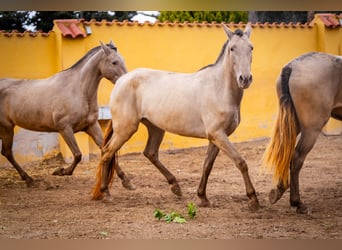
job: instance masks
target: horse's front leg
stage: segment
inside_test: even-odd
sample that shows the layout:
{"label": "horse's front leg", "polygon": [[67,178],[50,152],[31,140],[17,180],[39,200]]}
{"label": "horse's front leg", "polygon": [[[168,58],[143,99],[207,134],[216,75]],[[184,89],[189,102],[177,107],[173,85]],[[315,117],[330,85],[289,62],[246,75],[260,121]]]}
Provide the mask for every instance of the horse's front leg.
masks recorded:
{"label": "horse's front leg", "polygon": [[252,211],[256,211],[259,207],[259,203],[256,194],[256,192],[250,179],[250,177],[248,171],[248,167],[246,162],[240,155],[228,139],[226,134],[222,131],[218,131],[211,136],[211,142],[214,144],[221,150],[230,158],[234,161],[236,166],[240,171],[243,177],[247,195],[250,200],[250,202],[249,206]]}
{"label": "horse's front leg", "polygon": [[57,168],[53,173],[53,175],[57,175],[61,176],[68,175],[72,175],[74,170],[79,162],[81,161],[82,157],[81,151],[80,150],[78,146],[72,129],[70,126],[66,126],[63,130],[59,131],[68,146],[70,149],[74,157],[74,161],[72,163],[69,167],[65,169],[62,167]]}
{"label": "horse's front leg", "polygon": [[197,194],[201,201],[200,206],[203,207],[209,207],[210,203],[206,195],[206,189],[208,178],[212,169],[215,160],[218,154],[219,150],[214,144],[210,143],[207,150],[207,154],[203,165],[203,171],[200,183],[198,189]]}
{"label": "horse's front leg", "polygon": [[[92,125],[88,127],[88,128],[85,132],[93,139],[96,144],[100,149],[102,148],[103,140],[102,131],[100,126],[98,122],[97,121]],[[119,165],[120,164],[115,164],[115,166],[117,174],[121,180],[122,184],[122,186],[129,190],[135,190],[135,188],[128,177],[124,172]]]}

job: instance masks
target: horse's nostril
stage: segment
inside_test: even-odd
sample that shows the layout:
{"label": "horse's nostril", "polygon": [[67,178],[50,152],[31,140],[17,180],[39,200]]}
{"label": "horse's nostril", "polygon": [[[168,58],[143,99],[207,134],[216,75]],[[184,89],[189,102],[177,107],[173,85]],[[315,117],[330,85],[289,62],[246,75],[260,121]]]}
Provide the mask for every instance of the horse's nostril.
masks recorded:
{"label": "horse's nostril", "polygon": [[251,74],[249,77],[249,82],[252,82],[253,78]]}
{"label": "horse's nostril", "polygon": [[239,82],[242,83],[243,82],[243,78],[241,74],[239,77]]}

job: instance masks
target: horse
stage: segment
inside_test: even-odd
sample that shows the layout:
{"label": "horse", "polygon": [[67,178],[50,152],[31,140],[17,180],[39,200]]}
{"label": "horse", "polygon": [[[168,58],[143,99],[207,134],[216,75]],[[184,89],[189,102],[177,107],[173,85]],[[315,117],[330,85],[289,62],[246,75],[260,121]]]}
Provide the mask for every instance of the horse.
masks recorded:
{"label": "horse", "polygon": [[182,195],[180,187],[176,178],[159,160],[158,153],[165,131],[184,136],[208,139],[209,143],[205,160],[203,166],[203,172],[197,194],[201,201],[199,206],[211,206],[206,194],[207,181],[218,153],[221,149],[235,164],[242,174],[247,194],[250,200],[249,205],[251,209],[258,209],[259,203],[249,175],[247,163],[240,155],[229,140],[228,136],[233,133],[240,121],[240,105],[244,90],[248,88],[252,81],[251,67],[253,47],[249,39],[252,24],[248,23],[243,31],[239,29],[232,31],[223,24],[223,28],[228,39],[224,44],[220,53],[215,63],[208,65],[193,73],[180,73],[144,68],[138,68],[122,76],[117,82],[110,96],[110,106],[112,117],[104,137],[105,144],[102,148],[101,158],[98,166],[97,181],[92,191],[92,199],[107,202],[113,201],[109,189],[118,161],[117,152],[137,130],[140,122],[146,126],[148,133],[147,143],[143,153],[149,160],[164,176],[171,187],[171,191],[178,196]]}
{"label": "horse", "polygon": [[53,172],[54,175],[71,175],[79,162],[81,161],[82,155],[73,134],[80,131],[86,132],[95,142],[101,148],[103,140],[102,131],[98,122],[98,112],[97,93],[100,80],[104,77],[114,83],[119,77],[127,72],[124,60],[117,50],[117,48],[112,41],[105,45],[100,41],[100,45],[92,49],[71,67],[44,79],[24,79],[4,78],[0,79],[0,138],[2,141],[2,148],[1,152],[13,166],[28,186],[33,186],[33,180],[20,166],[15,160],[13,155],[12,148],[14,132],[14,128],[16,125],[29,130],[45,132],[59,132],[71,150],[73,154],[74,159],[71,165],[65,169],[60,167]]}
{"label": "horse", "polygon": [[342,120],[342,57],[330,54],[319,52],[310,52],[302,55],[294,59],[284,66],[276,82],[276,89],[279,102],[279,108],[271,139],[263,155],[263,166],[275,171],[273,176],[277,186],[269,194],[269,199],[272,204],[276,203],[290,186],[290,205],[296,207],[296,212],[304,214],[309,212],[308,207],[301,201],[299,191],[299,173],[306,157],[313,147],[323,127],[328,121],[331,116],[338,120]]}

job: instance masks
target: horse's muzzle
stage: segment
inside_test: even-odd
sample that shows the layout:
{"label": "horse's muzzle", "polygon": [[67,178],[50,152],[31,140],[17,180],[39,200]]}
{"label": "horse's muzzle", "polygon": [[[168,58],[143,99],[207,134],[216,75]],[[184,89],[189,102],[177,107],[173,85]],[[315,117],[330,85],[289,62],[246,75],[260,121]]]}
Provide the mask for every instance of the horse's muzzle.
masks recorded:
{"label": "horse's muzzle", "polygon": [[246,76],[240,75],[238,79],[238,82],[239,86],[241,89],[245,89],[249,87],[253,80],[253,79],[252,75],[244,75]]}

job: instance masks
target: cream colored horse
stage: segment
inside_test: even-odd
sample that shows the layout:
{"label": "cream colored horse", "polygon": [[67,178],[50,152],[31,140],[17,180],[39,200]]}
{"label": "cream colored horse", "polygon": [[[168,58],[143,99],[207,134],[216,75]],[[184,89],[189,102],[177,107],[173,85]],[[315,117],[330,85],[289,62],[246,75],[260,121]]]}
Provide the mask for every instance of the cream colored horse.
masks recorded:
{"label": "cream colored horse", "polygon": [[[277,187],[270,192],[269,198],[272,205],[279,200],[290,185],[290,205],[297,207],[297,213],[307,213],[309,208],[300,200],[299,187],[299,173],[306,157],[313,147],[321,130],[331,117],[342,121],[342,57],[328,54],[315,52],[305,54],[296,58],[287,64],[282,70],[277,82],[277,92],[279,100],[279,111],[271,141],[266,150],[264,156],[264,165],[274,170],[274,177],[277,182]],[[296,144],[298,134],[300,137]]]}
{"label": "cream colored horse", "polygon": [[244,90],[249,87],[252,81],[251,69],[252,53],[253,47],[249,39],[251,28],[250,24],[246,26],[245,31],[237,30],[233,32],[224,25],[224,30],[229,40],[224,45],[216,62],[190,74],[178,73],[142,68],[128,73],[120,78],[112,92],[110,104],[112,117],[112,123],[105,136],[105,142],[98,170],[98,181],[93,193],[93,198],[110,200],[109,186],[115,169],[113,166],[117,160],[116,153],[127,140],[137,131],[140,121],[148,128],[148,139],[144,154],[157,168],[165,177],[176,195],[181,195],[181,190],[175,176],[159,161],[158,152],[165,130],[180,135],[201,138],[207,138],[209,142],[208,152],[204,164],[202,178],[198,190],[198,195],[201,200],[201,205],[206,206],[210,205],[209,201],[206,196],[206,187],[208,178],[219,150],[223,151],[228,157],[232,159],[242,174],[246,189],[247,195],[251,200],[251,206],[255,209],[259,206],[255,190],[249,177],[247,164],[228,139],[240,122],[240,105]]}
{"label": "cream colored horse", "polygon": [[48,78],[33,80],[4,78],[0,79],[0,138],[2,141],[2,148],[1,152],[15,168],[28,186],[33,185],[33,180],[19,165],[15,160],[13,155],[12,148],[15,125],[31,130],[47,132],[59,132],[62,136],[74,155],[74,161],[67,169],[59,168],[53,174],[60,175],[71,175],[77,165],[81,160],[81,153],[74,137],[74,132],[84,131],[92,137],[96,144],[100,147],[103,141],[102,132],[98,122],[98,114],[97,93],[100,80],[104,77],[115,83],[118,78],[127,72],[123,59],[117,51],[117,49],[112,42],[110,44],[98,46],[89,51],[86,55],[71,67]]}

